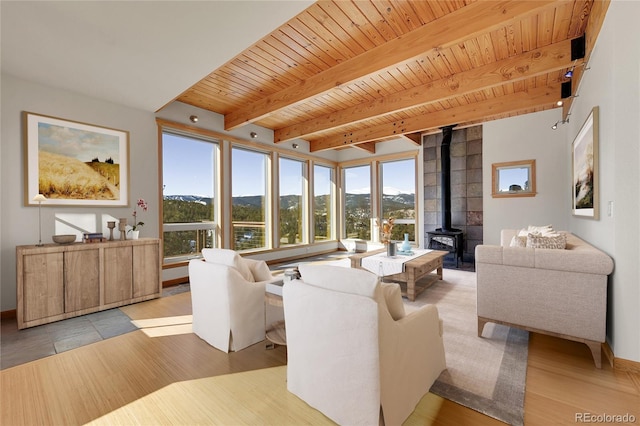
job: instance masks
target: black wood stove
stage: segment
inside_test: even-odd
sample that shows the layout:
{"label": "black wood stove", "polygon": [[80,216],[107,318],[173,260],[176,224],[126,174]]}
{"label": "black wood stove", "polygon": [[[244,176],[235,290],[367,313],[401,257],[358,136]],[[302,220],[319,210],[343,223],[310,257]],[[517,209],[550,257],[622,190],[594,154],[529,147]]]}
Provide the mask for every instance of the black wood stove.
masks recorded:
{"label": "black wood stove", "polygon": [[455,125],[442,127],[443,133],[443,140],[441,146],[441,201],[442,227],[434,230],[427,233],[428,248],[447,251],[454,254],[456,261],[456,267],[458,267],[458,260],[462,261],[463,253],[463,234],[462,230],[452,228],[451,223],[451,186],[450,171],[451,167],[450,150],[450,146],[452,138],[452,130]]}

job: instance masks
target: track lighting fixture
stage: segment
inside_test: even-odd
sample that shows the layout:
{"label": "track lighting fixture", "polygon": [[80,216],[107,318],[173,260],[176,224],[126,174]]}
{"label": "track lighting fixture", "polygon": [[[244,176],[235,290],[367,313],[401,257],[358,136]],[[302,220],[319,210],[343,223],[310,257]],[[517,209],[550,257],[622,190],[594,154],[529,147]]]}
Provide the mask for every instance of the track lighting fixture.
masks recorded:
{"label": "track lighting fixture", "polygon": [[556,102],[557,107],[558,106],[562,106],[564,102],[561,100],[560,100]]}
{"label": "track lighting fixture", "polygon": [[198,121],[198,116],[194,115],[191,115],[189,118],[192,123],[197,123]]}
{"label": "track lighting fixture", "polygon": [[556,130],[557,129],[559,124],[564,124],[569,122],[569,118],[567,118],[567,119],[559,121],[558,121],[551,126],[552,130]]}
{"label": "track lighting fixture", "polygon": [[565,79],[566,78],[572,78],[573,76],[573,68],[569,70],[564,74]]}
{"label": "track lighting fixture", "polygon": [[295,143],[292,144],[293,149],[297,149],[299,146],[299,144]]}
{"label": "track lighting fixture", "polygon": [[258,137],[257,133],[255,132],[251,132],[250,135],[250,137],[254,139]]}

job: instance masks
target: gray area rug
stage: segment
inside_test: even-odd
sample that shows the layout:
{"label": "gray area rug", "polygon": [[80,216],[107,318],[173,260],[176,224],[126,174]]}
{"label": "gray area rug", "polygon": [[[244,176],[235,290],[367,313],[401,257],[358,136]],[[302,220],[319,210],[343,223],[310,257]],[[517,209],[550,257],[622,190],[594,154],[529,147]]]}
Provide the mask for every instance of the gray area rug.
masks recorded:
{"label": "gray area rug", "polygon": [[426,304],[435,304],[443,321],[444,331],[444,340],[447,368],[433,385],[430,392],[512,425],[522,425],[524,420],[524,398],[528,349],[528,332],[505,326],[490,323],[484,326],[483,338],[477,337],[476,302],[476,278],[473,272],[454,270],[444,270],[444,281],[438,281],[418,296],[414,303],[404,299],[407,312]]}

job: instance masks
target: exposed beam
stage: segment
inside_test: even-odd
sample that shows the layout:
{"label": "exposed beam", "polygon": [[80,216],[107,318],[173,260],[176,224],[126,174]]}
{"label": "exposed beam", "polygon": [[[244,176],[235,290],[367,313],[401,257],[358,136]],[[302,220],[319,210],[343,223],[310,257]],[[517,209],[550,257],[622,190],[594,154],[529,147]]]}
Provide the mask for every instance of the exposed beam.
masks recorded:
{"label": "exposed beam", "polygon": [[347,85],[366,76],[394,66],[399,63],[449,47],[479,35],[505,26],[513,20],[536,13],[542,9],[554,5],[554,0],[505,0],[501,1],[480,1],[472,3],[399,37],[311,77],[285,89],[225,115],[225,130],[232,130],[242,125],[257,121],[284,108],[292,106],[330,90]]}
{"label": "exposed beam", "polygon": [[367,142],[359,144],[353,146],[355,147],[364,150],[370,153],[375,154],[376,150],[376,142]]}
{"label": "exposed beam", "polygon": [[574,64],[571,58],[571,40],[565,40],[560,42],[527,52],[499,61],[456,74],[452,76],[398,92],[382,98],[367,102],[280,129],[274,130],[274,142],[279,143],[298,138],[304,139],[317,132],[329,130],[397,112],[418,106],[441,101],[445,99],[499,86],[507,82],[514,82],[568,68]]}
{"label": "exposed beam", "polygon": [[488,116],[494,116],[547,105],[553,104],[558,100],[560,92],[560,84],[554,84],[548,86],[498,97],[488,100],[418,116],[408,118],[399,122],[395,122],[369,127],[362,130],[353,131],[346,135],[341,135],[319,139],[310,142],[310,152],[318,151],[376,140],[390,136],[417,132],[453,124],[475,120],[481,120]]}
{"label": "exposed beam", "polygon": [[418,146],[420,146],[422,142],[422,136],[420,132],[415,132],[417,133],[412,133],[404,134],[403,137],[407,139],[413,143]]}

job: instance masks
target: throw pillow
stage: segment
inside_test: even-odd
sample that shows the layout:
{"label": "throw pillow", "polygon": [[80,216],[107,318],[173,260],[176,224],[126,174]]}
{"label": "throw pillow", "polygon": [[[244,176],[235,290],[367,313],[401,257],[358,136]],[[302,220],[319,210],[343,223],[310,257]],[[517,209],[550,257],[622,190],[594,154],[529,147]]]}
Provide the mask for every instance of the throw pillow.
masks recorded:
{"label": "throw pillow", "polygon": [[510,247],[515,247],[526,248],[527,238],[526,236],[514,236],[511,241],[510,243]]}
{"label": "throw pillow", "polygon": [[272,280],[273,276],[266,262],[262,260],[243,259],[247,263],[252,273],[253,278],[257,281],[265,281]]}
{"label": "throw pillow", "polygon": [[227,249],[208,249],[204,248],[202,252],[203,257],[207,262],[225,265],[236,269],[246,281],[254,282],[255,280],[249,267],[242,257],[238,253],[233,250]]}
{"label": "throw pillow", "polygon": [[541,236],[530,234],[527,237],[526,247],[546,249],[566,249],[566,234],[557,234],[553,236]]}
{"label": "throw pillow", "polygon": [[552,225],[537,226],[529,225],[527,229],[528,233],[532,233],[534,234],[538,233],[544,236],[547,236],[547,234],[554,233]]}

